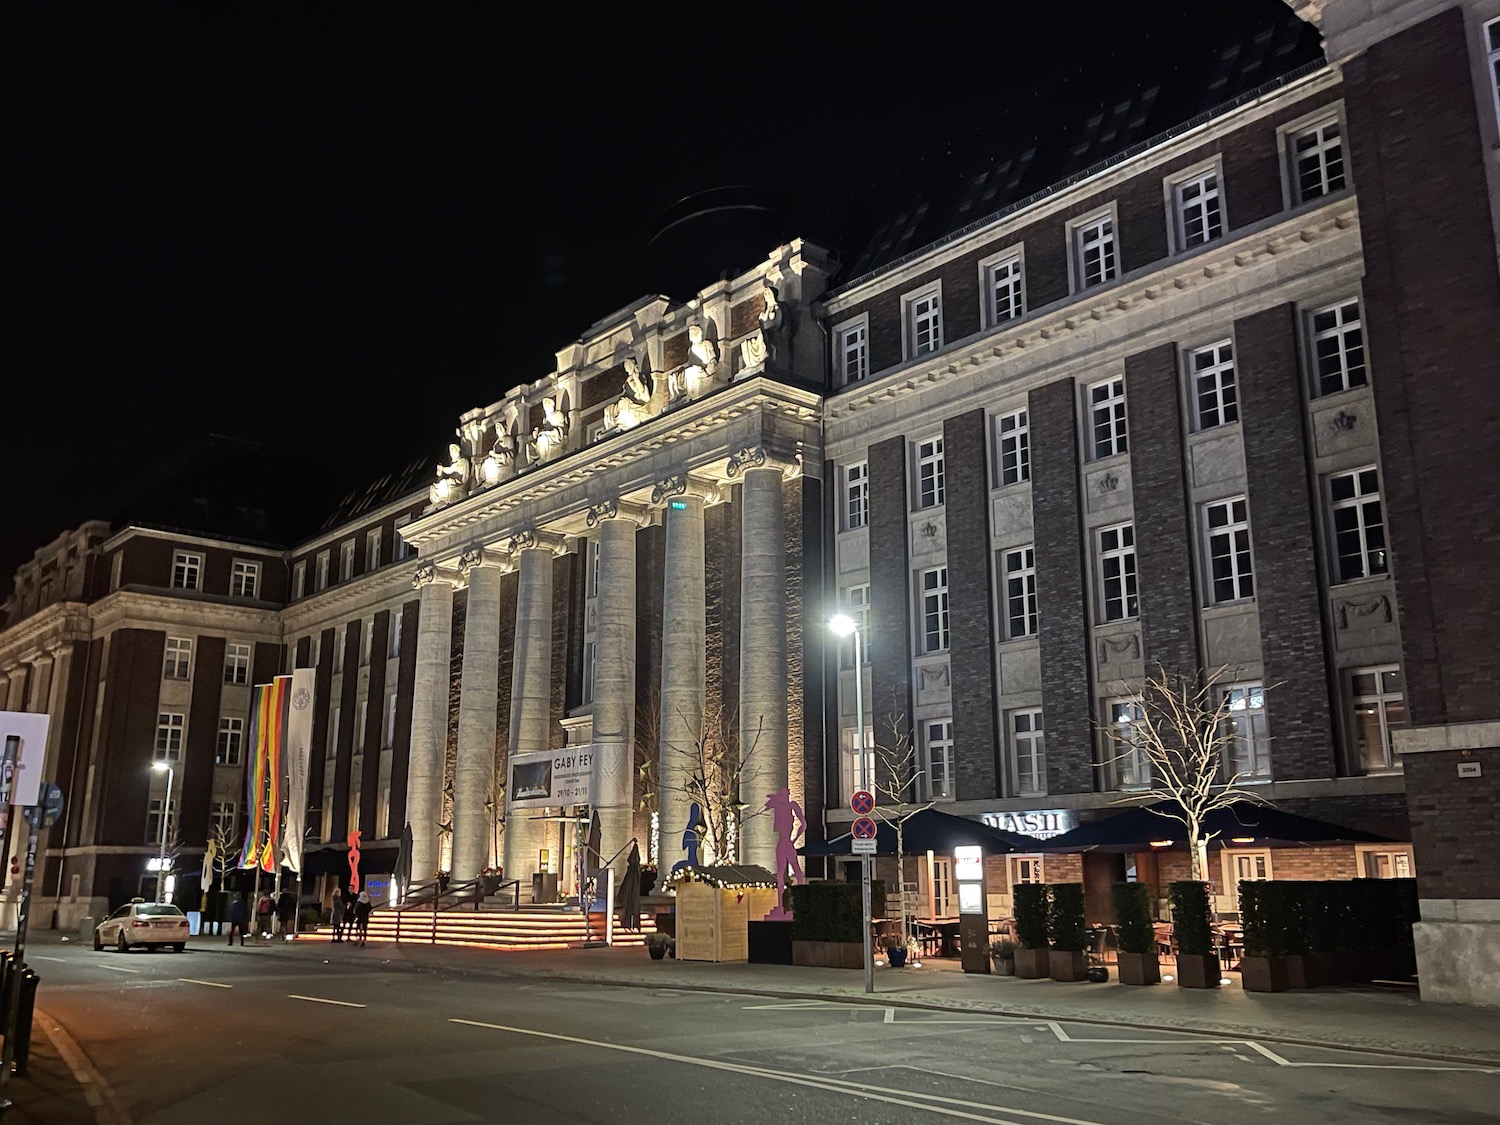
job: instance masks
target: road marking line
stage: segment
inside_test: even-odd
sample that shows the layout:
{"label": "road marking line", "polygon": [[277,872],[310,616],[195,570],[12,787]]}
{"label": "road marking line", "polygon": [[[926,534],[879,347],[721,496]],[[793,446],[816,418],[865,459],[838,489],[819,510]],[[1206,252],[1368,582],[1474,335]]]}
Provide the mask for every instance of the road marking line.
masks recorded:
{"label": "road marking line", "polygon": [[896,1009],[892,1007],[886,1007],[884,1015],[884,1024],[895,1024]]}
{"label": "road marking line", "polygon": [[131,1125],[131,1118],[116,1098],[110,1085],[94,1067],[86,1054],[61,1025],[40,1009],[35,1009],[33,1017],[51,1041],[59,1056],[68,1067],[94,1114],[96,1125]]}
{"label": "road marking line", "polygon": [[212,987],[228,989],[234,987],[229,984],[196,979],[192,978],[176,978],[183,983],[189,983]]}
{"label": "road marking line", "polygon": [[143,970],[128,967],[101,963],[96,963],[93,967],[116,971],[137,974]]}
{"label": "road marking line", "polygon": [[1432,1065],[1329,1062],[1295,1062],[1287,1059],[1272,1049],[1252,1040],[1243,1040],[1243,1044],[1281,1067],[1296,1068],[1377,1069],[1481,1073],[1492,1075],[1500,1074],[1500,1068]]}
{"label": "road marking line", "polygon": [[56,957],[41,955],[35,955],[35,959],[40,960],[62,963],[66,963],[66,959]]}
{"label": "road marking line", "polygon": [[[1097,1122],[959,1100],[841,1081],[829,1078],[812,1078],[800,1074],[698,1057],[681,1055],[634,1046],[459,1018],[449,1018],[451,1023],[494,1030],[632,1054],[834,1092],[864,1099],[990,1125],[1021,1125],[1011,1119],[990,1115],[996,1113],[1015,1113],[1025,1117],[1069,1125],[1103,1125]],[[984,1116],[966,1111],[960,1106],[989,1111]]]}
{"label": "road marking line", "polygon": [[324,998],[295,994],[288,994],[288,998],[296,999],[310,1002],[355,1008],[366,1008],[365,1004],[349,1002]]}

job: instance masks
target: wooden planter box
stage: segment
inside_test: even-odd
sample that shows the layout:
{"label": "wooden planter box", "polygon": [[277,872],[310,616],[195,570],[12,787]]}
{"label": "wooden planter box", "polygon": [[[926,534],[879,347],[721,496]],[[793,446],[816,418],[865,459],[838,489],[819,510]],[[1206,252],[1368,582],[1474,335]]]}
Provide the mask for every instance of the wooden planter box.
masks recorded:
{"label": "wooden planter box", "polygon": [[791,933],[794,923],[790,921],[761,921],[751,920],[748,924],[748,959],[750,963],[793,965]]}
{"label": "wooden planter box", "polygon": [[748,962],[748,923],[750,918],[761,919],[775,905],[776,895],[774,888],[717,888],[705,883],[684,881],[677,888],[676,929],[676,959],[724,962]]}
{"label": "wooden planter box", "polygon": [[798,966],[862,969],[864,965],[863,948],[862,943],[857,943],[793,940],[792,945],[792,964]]}
{"label": "wooden planter box", "polygon": [[1051,950],[1049,956],[1049,974],[1052,980],[1062,982],[1081,982],[1087,980],[1088,964],[1087,955],[1081,951]]}
{"label": "wooden planter box", "polygon": [[1311,954],[1289,955],[1285,958],[1286,966],[1287,984],[1290,989],[1310,989],[1318,986],[1320,982],[1316,975],[1316,964]]}
{"label": "wooden planter box", "polygon": [[1193,988],[1216,988],[1220,987],[1221,973],[1220,963],[1217,954],[1196,955],[1180,953],[1177,956],[1177,982],[1180,987]]}
{"label": "wooden planter box", "polygon": [[1122,984],[1135,985],[1154,985],[1162,982],[1158,954],[1154,952],[1144,953],[1129,953],[1121,951],[1118,955],[1118,978]]}
{"label": "wooden planter box", "polygon": [[1246,955],[1241,960],[1240,969],[1242,976],[1242,986],[1246,991],[1265,992],[1277,992],[1286,991],[1290,987],[1288,975],[1287,960],[1284,956],[1265,957]]}
{"label": "wooden planter box", "polygon": [[1311,952],[1306,955],[1306,973],[1310,982],[1309,987],[1342,985],[1348,979],[1340,959],[1341,955],[1333,952]]}
{"label": "wooden planter box", "polygon": [[1022,947],[1017,949],[1015,955],[1015,975],[1022,979],[1042,979],[1050,976],[1050,949],[1031,949]]}
{"label": "wooden planter box", "polygon": [[1016,964],[1014,956],[1006,958],[995,957],[991,956],[995,975],[1013,976],[1016,975]]}

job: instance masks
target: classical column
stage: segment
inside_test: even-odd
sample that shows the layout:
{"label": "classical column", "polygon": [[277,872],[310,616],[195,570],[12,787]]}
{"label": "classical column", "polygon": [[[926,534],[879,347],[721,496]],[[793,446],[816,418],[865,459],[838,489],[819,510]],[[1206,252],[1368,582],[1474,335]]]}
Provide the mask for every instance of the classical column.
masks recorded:
{"label": "classical column", "polygon": [[622,502],[608,501],[590,509],[587,522],[599,532],[598,589],[592,709],[595,804],[601,823],[601,859],[607,859],[627,847],[633,828],[634,728],[636,693],[636,532],[646,513]]}
{"label": "classical column", "polygon": [[468,587],[453,793],[452,852],[452,878],[456,881],[474,880],[489,863],[491,828],[486,807],[494,792],[494,763],[496,746],[501,582],[510,560],[497,558],[480,546],[465,552],[460,561],[460,569],[468,578]]}
{"label": "classical column", "polygon": [[[519,569],[510,714],[509,755],[550,751],[553,572],[554,545],[551,536],[545,544],[537,533],[524,533],[511,540],[511,550]],[[505,878],[520,880],[522,893],[528,893],[531,876],[538,868],[538,855],[544,836],[532,810],[508,810],[503,841]]]}
{"label": "classical column", "polygon": [[439,830],[447,726],[454,585],[454,576],[439,571],[430,562],[419,567],[412,584],[420,593],[420,599],[407,788],[407,818],[413,829],[412,872],[413,882],[431,882],[440,863]]}
{"label": "classical column", "polygon": [[768,795],[788,785],[788,658],[786,634],[787,609],[783,509],[783,469],[767,463],[766,451],[756,448],[738,453],[729,463],[730,476],[743,474],[742,517],[740,660],[740,744],[741,754],[740,799],[751,818],[743,822],[740,851],[742,861],[775,870],[776,860],[775,822],[772,814],[751,815],[762,811]]}
{"label": "classical column", "polygon": [[26,665],[23,663],[15,668],[10,675],[8,686],[8,698],[6,709],[12,711],[26,711],[25,703],[26,685],[28,680]]}

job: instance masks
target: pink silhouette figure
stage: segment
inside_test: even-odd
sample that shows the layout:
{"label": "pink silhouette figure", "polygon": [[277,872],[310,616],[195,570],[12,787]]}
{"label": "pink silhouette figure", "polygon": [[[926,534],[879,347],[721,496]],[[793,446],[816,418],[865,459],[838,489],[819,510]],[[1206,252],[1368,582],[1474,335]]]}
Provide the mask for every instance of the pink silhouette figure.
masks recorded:
{"label": "pink silhouette figure", "polygon": [[777,840],[776,857],[777,904],[766,916],[764,920],[788,920],[793,916],[784,905],[787,869],[791,867],[793,884],[805,882],[805,875],[797,849],[799,839],[805,837],[807,825],[804,811],[798,802],[790,798],[790,789],[785,787],[767,796],[764,808],[773,814],[773,825]]}
{"label": "pink silhouette figure", "polygon": [[350,879],[349,888],[351,892],[358,893],[360,886],[359,878],[360,848],[361,832],[357,830],[348,834],[347,840],[348,848],[348,862],[350,870]]}

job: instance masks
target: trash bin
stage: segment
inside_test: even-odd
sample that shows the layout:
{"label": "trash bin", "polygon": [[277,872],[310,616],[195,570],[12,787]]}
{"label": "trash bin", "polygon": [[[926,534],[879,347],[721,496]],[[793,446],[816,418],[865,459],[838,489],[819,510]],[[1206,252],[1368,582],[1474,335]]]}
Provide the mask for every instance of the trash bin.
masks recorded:
{"label": "trash bin", "polygon": [[96,919],[91,916],[86,916],[81,919],[79,926],[79,935],[80,939],[92,942],[96,925]]}

